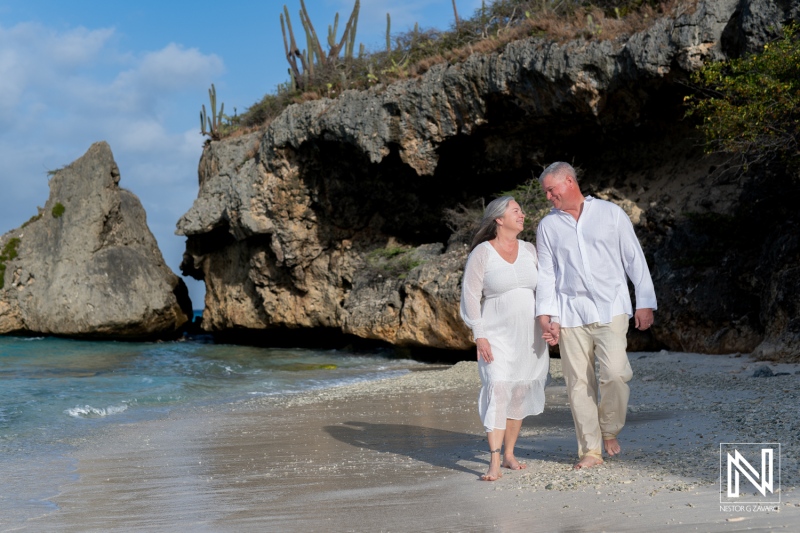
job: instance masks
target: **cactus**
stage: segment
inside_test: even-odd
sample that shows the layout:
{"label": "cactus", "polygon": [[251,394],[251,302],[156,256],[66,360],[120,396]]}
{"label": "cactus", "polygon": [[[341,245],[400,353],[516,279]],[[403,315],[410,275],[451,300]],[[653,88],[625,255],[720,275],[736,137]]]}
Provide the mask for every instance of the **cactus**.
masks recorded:
{"label": "cactus", "polygon": [[335,39],[336,34],[338,30],[339,16],[338,11],[335,15],[334,26],[328,25],[328,37],[327,41],[329,46],[329,48],[333,48],[336,44]]}
{"label": "cactus", "polygon": [[200,117],[201,125],[201,135],[207,135],[213,140],[220,140],[220,130],[224,115],[224,103],[221,104],[219,113],[216,112],[216,91],[213,82],[208,92],[209,94],[211,114],[209,117],[204,104],[201,107]]}
{"label": "cactus", "polygon": [[[294,80],[299,80],[302,75],[297,63],[298,57],[303,62],[303,58],[297,47],[289,14],[288,8],[284,4],[284,12],[280,17],[281,26],[286,56],[291,68]],[[305,72],[307,67],[303,64],[301,69]],[[287,36],[286,29],[288,26],[289,40],[287,40]]]}
{"label": "cactus", "polygon": [[387,11],[387,17],[386,15],[387,20],[386,37],[386,50],[387,54],[391,53],[391,20],[390,15]]}
{"label": "cactus", "polygon": [[[355,9],[352,25],[345,33],[348,36],[345,49],[345,59],[352,60],[355,46],[355,38],[357,29],[358,17],[358,9]],[[360,7],[358,1],[357,1],[355,6]],[[363,43],[360,50],[360,56],[361,54],[361,50],[363,50]]]}
{"label": "cactus", "polygon": [[330,67],[335,66],[341,51],[345,47],[345,59],[352,59],[355,42],[355,38],[358,15],[360,10],[360,0],[355,0],[353,10],[344,28],[341,39],[337,42],[336,38],[339,22],[339,16],[337,12],[333,25],[328,27],[327,43],[329,48],[327,55],[323,49],[309,15],[304,0],[300,0],[301,8],[298,14],[306,36],[307,49],[302,52],[297,47],[289,14],[288,7],[284,4],[284,12],[280,18],[286,56],[291,68],[292,82],[299,89],[304,89],[308,87],[308,83],[313,81],[315,68]]}
{"label": "cactus", "polygon": [[456,4],[456,0],[452,0],[452,2],[455,18],[455,22],[456,34],[460,34],[460,22]]}
{"label": "cactus", "polygon": [[308,49],[308,58],[313,62],[315,54],[321,63],[324,59],[326,57],[309,16],[305,5],[304,0],[300,0],[301,7],[300,16],[301,22],[306,32]]}

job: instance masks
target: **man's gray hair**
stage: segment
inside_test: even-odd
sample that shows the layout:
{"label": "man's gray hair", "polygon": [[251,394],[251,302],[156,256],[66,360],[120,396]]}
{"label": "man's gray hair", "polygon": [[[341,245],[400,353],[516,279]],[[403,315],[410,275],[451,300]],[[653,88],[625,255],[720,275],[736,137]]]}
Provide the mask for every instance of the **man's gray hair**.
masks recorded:
{"label": "man's gray hair", "polygon": [[563,162],[555,162],[548,166],[541,174],[538,179],[539,183],[542,184],[545,178],[550,175],[563,177],[570,176],[577,184],[577,174],[575,169],[569,163]]}

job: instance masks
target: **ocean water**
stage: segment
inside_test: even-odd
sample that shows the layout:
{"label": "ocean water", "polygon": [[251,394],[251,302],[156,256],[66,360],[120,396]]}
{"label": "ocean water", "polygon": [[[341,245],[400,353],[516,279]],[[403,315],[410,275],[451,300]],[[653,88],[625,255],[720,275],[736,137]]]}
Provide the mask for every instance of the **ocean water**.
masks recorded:
{"label": "ocean water", "polygon": [[266,395],[284,395],[403,374],[424,363],[394,358],[388,352],[354,353],[346,351],[250,347],[186,341],[180,342],[138,343],[83,341],[53,338],[0,337],[0,478],[5,489],[0,492],[0,526],[10,526],[53,509],[52,497],[58,492],[58,486],[74,478],[74,467],[68,457],[74,439],[91,439],[92,432],[109,425],[163,417],[173,409],[185,406],[223,404]]}

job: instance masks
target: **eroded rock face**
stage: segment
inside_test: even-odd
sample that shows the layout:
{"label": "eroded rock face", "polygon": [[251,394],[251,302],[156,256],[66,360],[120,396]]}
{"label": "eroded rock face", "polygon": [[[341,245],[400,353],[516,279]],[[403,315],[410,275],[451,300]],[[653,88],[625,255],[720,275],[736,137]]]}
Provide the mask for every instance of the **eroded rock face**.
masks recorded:
{"label": "eroded rock face", "polygon": [[[500,54],[474,55],[460,65],[437,65],[420,78],[289,107],[266,131],[210,144],[201,158],[199,199],[178,223],[178,233],[189,237],[182,270],[207,282],[205,328],[213,330],[323,327],[398,344],[461,349],[471,345],[470,334],[457,316],[460,278],[466,254],[463,244],[441,245],[451,236],[441,210],[496,195],[529,179],[554,159],[571,161],[581,168],[583,191],[618,202],[629,212],[652,265],[661,307],[653,333],[632,337],[632,349],[657,346],[705,352],[752,351],[764,341],[783,354],[786,328],[771,334],[760,314],[774,304],[789,325],[791,313],[776,295],[760,302],[760,290],[740,281],[748,261],[732,260],[727,269],[714,268],[713,257],[695,261],[678,261],[692,248],[697,216],[724,215],[739,208],[747,179],[725,171],[723,159],[704,157],[693,129],[683,121],[682,99],[688,90],[681,82],[708,60],[718,60],[755,50],[798,13],[798,2],[720,0],[700,2],[638,34],[610,41],[577,40],[561,44],[538,38],[510,43]],[[778,287],[770,266],[759,283]]]}
{"label": "eroded rock face", "polygon": [[4,286],[0,293],[0,333],[30,333],[92,338],[144,339],[174,334],[191,316],[191,305],[185,285],[166,265],[155,240],[147,226],[145,213],[139,200],[134,194],[119,187],[120,173],[107,142],[100,142],[91,146],[84,156],[54,174],[50,180],[50,196],[39,216],[22,227],[5,234],[0,242],[5,247],[15,238],[16,257],[6,262]]}

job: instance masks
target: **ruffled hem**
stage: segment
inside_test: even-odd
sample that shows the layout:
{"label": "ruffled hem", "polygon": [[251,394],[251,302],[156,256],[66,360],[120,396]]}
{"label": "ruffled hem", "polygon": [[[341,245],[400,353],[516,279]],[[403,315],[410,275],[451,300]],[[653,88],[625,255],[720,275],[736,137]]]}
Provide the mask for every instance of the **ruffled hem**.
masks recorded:
{"label": "ruffled hem", "polygon": [[482,386],[479,395],[479,413],[485,429],[488,433],[496,429],[504,430],[506,426],[506,419],[512,419],[521,420],[528,416],[534,416],[542,413],[545,405],[545,388],[549,380],[549,373],[546,377],[534,380],[514,381],[496,381]]}

